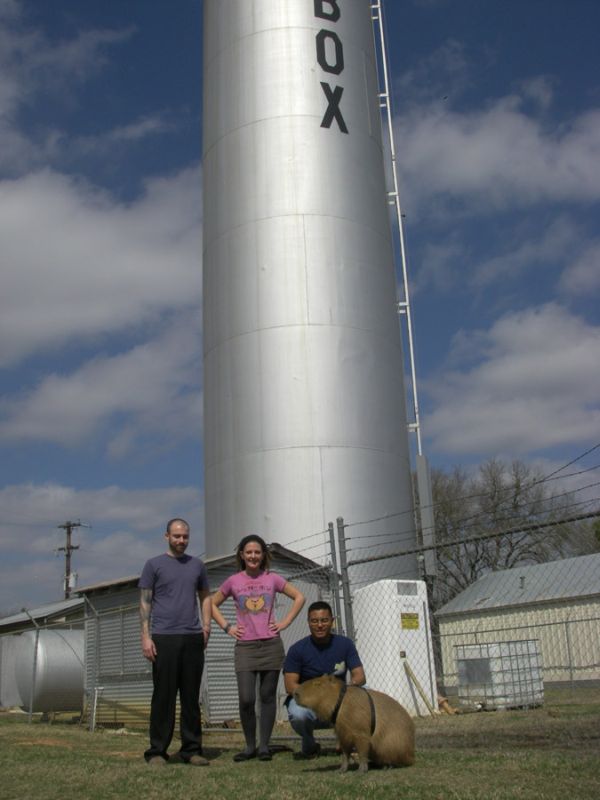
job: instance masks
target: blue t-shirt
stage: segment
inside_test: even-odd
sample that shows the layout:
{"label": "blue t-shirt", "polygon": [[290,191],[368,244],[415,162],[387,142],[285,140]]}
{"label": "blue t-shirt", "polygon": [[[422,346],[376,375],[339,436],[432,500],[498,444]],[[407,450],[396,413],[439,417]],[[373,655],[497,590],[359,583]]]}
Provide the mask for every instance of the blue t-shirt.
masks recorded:
{"label": "blue t-shirt", "polygon": [[179,634],[198,633],[202,630],[198,613],[197,592],[204,589],[209,590],[208,576],[204,563],[198,558],[187,555],[178,558],[163,554],[146,561],[139,582],[139,588],[152,590],[152,634]]}
{"label": "blue t-shirt", "polygon": [[349,638],[341,635],[332,634],[328,643],[324,645],[318,644],[309,636],[298,641],[289,649],[284,663],[283,672],[298,673],[300,683],[325,674],[332,674],[345,680],[347,672],[363,665],[361,661],[353,641]]}

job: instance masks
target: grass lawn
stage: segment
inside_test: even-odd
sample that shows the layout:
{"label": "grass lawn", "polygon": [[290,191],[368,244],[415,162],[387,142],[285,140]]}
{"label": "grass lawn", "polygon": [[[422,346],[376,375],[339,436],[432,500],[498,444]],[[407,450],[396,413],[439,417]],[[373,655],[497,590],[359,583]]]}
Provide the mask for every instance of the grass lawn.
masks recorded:
{"label": "grass lawn", "polygon": [[590,703],[549,705],[530,711],[488,712],[417,720],[417,763],[406,769],[371,770],[364,776],[355,771],[338,775],[339,760],[331,740],[319,760],[296,761],[291,750],[276,752],[272,762],[232,763],[232,755],[242,747],[239,732],[208,733],[205,738],[205,752],[212,764],[204,768],[183,765],[149,768],[141,757],[146,744],[146,732],[100,730],[92,734],[75,724],[28,722],[12,714],[0,714],[0,794],[4,800],[31,798],[42,800],[131,798],[149,800],[200,798],[207,800],[268,800],[358,800],[396,798],[404,800],[451,800],[527,798],[533,800],[588,800],[600,796],[600,703],[595,697]]}

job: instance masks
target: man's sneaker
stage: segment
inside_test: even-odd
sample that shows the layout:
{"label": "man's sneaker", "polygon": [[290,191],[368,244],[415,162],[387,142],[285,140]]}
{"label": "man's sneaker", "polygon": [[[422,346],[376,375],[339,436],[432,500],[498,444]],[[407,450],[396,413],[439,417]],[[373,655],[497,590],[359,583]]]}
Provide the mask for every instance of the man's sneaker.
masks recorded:
{"label": "man's sneaker", "polygon": [[146,762],[148,766],[155,767],[161,767],[166,765],[166,760],[162,756],[153,756],[149,758]]}

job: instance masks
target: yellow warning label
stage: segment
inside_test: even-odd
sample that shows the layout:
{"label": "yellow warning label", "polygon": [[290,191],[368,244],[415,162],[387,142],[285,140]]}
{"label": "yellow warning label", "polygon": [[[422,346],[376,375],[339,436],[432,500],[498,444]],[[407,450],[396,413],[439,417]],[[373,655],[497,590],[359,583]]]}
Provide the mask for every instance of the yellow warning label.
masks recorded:
{"label": "yellow warning label", "polygon": [[412,630],[419,629],[419,617],[418,613],[401,613],[401,628],[404,630]]}

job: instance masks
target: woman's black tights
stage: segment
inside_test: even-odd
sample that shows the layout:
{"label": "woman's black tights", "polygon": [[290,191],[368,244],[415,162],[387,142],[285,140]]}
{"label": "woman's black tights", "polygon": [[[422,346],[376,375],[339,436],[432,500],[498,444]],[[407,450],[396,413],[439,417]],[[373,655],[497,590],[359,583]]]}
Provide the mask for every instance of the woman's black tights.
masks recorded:
{"label": "woman's black tights", "polygon": [[260,717],[259,734],[259,753],[268,753],[268,745],[276,717],[276,693],[279,675],[279,670],[268,670],[266,671],[244,671],[236,673],[238,686],[240,718],[246,742],[246,753],[254,753],[256,749],[256,714],[255,710],[256,696],[256,678],[259,677]]}

